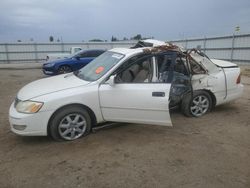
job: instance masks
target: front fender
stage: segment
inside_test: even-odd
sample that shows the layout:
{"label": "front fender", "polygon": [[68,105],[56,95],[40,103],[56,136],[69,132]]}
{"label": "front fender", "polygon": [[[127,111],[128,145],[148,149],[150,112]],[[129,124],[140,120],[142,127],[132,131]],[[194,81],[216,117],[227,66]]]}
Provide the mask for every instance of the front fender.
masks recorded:
{"label": "front fender", "polygon": [[89,108],[93,111],[96,117],[97,123],[102,122],[104,121],[102,115],[100,107],[98,92],[98,86],[99,85],[95,84],[73,88],[59,91],[48,94],[38,97],[34,98],[33,100],[44,102],[44,104],[40,111],[52,111],[54,112],[60,108],[67,105],[76,104],[81,104],[88,107]]}

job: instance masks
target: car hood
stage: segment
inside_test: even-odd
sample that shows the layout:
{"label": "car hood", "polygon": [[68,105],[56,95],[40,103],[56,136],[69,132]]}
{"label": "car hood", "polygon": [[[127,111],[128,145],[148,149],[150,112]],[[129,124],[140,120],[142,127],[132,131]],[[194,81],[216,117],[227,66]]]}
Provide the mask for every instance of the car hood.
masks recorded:
{"label": "car hood", "polygon": [[62,63],[68,62],[73,60],[70,58],[62,58],[60,59],[52,60],[45,63],[43,64],[46,66],[48,64],[60,63],[64,62]]}
{"label": "car hood", "polygon": [[237,66],[237,64],[227,61],[216,59],[211,59],[212,62],[218,66],[224,68],[233,67]]}
{"label": "car hood", "polygon": [[73,74],[74,73],[68,73],[70,74],[65,74],[47,78],[41,79],[30,83],[23,87],[18,93],[17,97],[21,100],[29,100],[33,98],[51,93],[52,93],[68,89],[85,85],[91,83],[80,79]]}

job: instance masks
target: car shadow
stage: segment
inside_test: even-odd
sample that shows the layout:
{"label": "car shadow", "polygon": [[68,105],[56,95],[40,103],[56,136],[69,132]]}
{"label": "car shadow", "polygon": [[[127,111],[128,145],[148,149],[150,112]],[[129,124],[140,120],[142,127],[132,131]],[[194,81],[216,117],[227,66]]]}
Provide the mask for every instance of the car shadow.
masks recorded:
{"label": "car shadow", "polygon": [[238,111],[238,107],[237,107],[232,103],[227,103],[229,104],[225,104],[217,106],[213,109],[211,110],[214,112],[229,112]]}
{"label": "car shadow", "polygon": [[39,144],[40,145],[41,143],[46,144],[50,143],[54,140],[51,137],[47,136],[34,136],[22,137],[23,136],[16,138],[18,139],[22,142],[26,144],[33,145]]}

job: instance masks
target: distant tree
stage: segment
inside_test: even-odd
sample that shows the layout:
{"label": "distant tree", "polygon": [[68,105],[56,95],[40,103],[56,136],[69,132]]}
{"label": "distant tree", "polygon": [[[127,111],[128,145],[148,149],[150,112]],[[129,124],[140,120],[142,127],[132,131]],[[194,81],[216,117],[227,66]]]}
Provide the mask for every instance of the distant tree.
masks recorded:
{"label": "distant tree", "polygon": [[119,40],[115,37],[113,35],[111,39],[112,42],[117,41]]}
{"label": "distant tree", "polygon": [[20,40],[20,39],[16,41],[18,42],[23,42]]}
{"label": "distant tree", "polygon": [[54,37],[52,36],[50,36],[49,39],[50,42],[53,42],[54,41]]}
{"label": "distant tree", "polygon": [[89,42],[105,42],[103,40],[99,39],[93,39],[89,40]]}
{"label": "distant tree", "polygon": [[57,42],[60,42],[60,39],[58,37]]}
{"label": "distant tree", "polygon": [[125,37],[124,36],[123,41],[127,41],[129,39]]}
{"label": "distant tree", "polygon": [[35,40],[32,38],[30,38],[30,41],[33,42]]}
{"label": "distant tree", "polygon": [[134,40],[141,40],[142,38],[141,34],[138,34],[130,39]]}

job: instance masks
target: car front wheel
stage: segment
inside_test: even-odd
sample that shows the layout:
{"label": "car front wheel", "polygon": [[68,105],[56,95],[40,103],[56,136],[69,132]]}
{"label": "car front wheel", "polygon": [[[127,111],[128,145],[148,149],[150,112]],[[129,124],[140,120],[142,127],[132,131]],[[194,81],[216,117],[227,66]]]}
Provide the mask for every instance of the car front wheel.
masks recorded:
{"label": "car front wheel", "polygon": [[189,94],[185,97],[184,98],[182,102],[182,112],[187,116],[199,117],[205,114],[211,110],[212,105],[212,101],[211,97],[209,93],[205,91],[194,91],[192,97],[191,94]]}
{"label": "car front wheel", "polygon": [[72,72],[72,70],[69,66],[63,65],[64,66],[60,66],[58,70],[58,74],[63,74],[67,73]]}
{"label": "car front wheel", "polygon": [[76,106],[69,106],[58,111],[54,116],[51,121],[49,129],[51,137],[55,140],[59,141],[62,140],[66,140],[70,141],[75,140],[81,137],[86,135],[90,132],[91,126],[91,120],[89,115],[87,111],[83,108]]}

